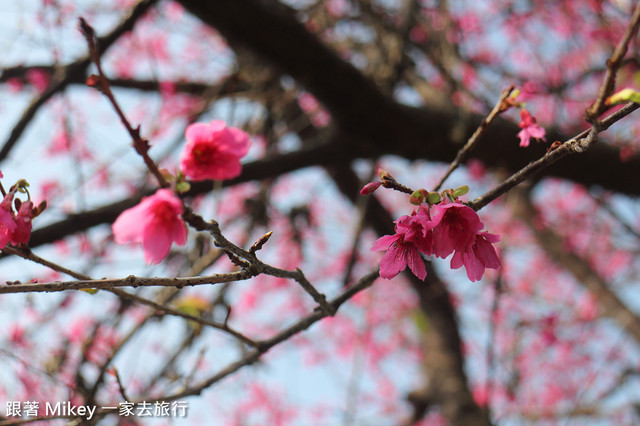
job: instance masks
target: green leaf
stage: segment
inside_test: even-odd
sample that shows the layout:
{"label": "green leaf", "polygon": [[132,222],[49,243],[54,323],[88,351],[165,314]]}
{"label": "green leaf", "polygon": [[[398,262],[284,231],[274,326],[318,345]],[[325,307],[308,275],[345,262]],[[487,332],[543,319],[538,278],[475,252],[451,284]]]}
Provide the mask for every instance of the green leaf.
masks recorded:
{"label": "green leaf", "polygon": [[613,95],[608,98],[605,103],[608,105],[616,105],[628,102],[632,102],[640,104],[640,92],[635,91],[634,89],[627,88],[619,91]]}
{"label": "green leaf", "polygon": [[469,192],[469,188],[467,185],[463,185],[463,186],[457,188],[452,192],[453,197],[457,198],[468,193]]}
{"label": "green leaf", "polygon": [[179,194],[185,193],[189,191],[191,187],[189,182],[183,181],[184,182],[179,182],[176,186],[176,192],[181,193]]}
{"label": "green leaf", "polygon": [[469,186],[467,185],[462,185],[462,186],[453,190],[453,194],[450,195],[452,195],[456,198],[461,197],[468,192],[469,192]]}
{"label": "green leaf", "polygon": [[416,205],[423,203],[425,198],[424,194],[424,190],[422,189],[418,189],[420,190],[416,190],[411,194],[410,199],[410,203]]}
{"label": "green leaf", "polygon": [[429,193],[427,199],[429,204],[434,204],[439,203],[442,199],[441,195],[440,194],[436,192],[431,192],[433,193]]}

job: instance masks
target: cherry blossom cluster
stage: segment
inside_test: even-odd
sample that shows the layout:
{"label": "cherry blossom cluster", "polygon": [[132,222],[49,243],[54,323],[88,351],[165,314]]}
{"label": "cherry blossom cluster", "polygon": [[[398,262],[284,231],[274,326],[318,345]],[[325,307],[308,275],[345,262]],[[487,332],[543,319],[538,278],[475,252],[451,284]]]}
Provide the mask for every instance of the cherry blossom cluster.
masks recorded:
{"label": "cherry blossom cluster", "polygon": [[[241,173],[240,159],[248,153],[250,146],[250,136],[240,129],[229,127],[222,121],[215,120],[210,123],[194,123],[186,128],[185,137],[187,141],[181,156],[181,169],[174,181],[176,192],[186,192],[190,188],[184,180],[185,175],[195,181],[232,179]],[[146,263],[159,263],[168,255],[172,244],[182,245],[186,243],[187,231],[186,226],[181,216],[184,210],[183,203],[173,190],[164,188],[158,190],[154,195],[143,198],[139,204],[121,213],[112,226],[115,241],[120,244],[131,243],[142,244]]]}
{"label": "cherry blossom cluster", "polygon": [[[25,180],[19,180],[16,184],[12,186],[7,193],[0,183],[0,190],[4,196],[0,206],[0,249],[4,248],[10,243],[14,245],[24,245],[28,244],[31,234],[33,218],[42,213],[46,207],[46,202],[41,202],[36,208],[30,198],[30,195],[27,189],[29,185]],[[27,195],[27,200],[23,201],[15,197],[18,192],[23,193]],[[4,177],[0,171],[0,178]]]}
{"label": "cherry blossom cluster", "polygon": [[[473,282],[481,279],[486,268],[497,269],[501,266],[493,244],[499,242],[500,236],[483,231],[484,225],[475,211],[457,199],[469,190],[467,186],[452,190],[445,190],[442,194],[430,193],[423,189],[412,192],[410,202],[418,206],[411,214],[400,217],[395,223],[395,234],[382,236],[373,244],[372,251],[386,251],[380,262],[380,276],[389,280],[408,267],[419,279],[424,280],[427,274],[421,254],[442,258],[446,258],[453,253],[450,263],[452,270],[465,266],[468,278]],[[380,170],[381,181],[368,183],[362,190],[361,194],[370,194],[381,186],[408,191],[396,182],[386,171]]]}

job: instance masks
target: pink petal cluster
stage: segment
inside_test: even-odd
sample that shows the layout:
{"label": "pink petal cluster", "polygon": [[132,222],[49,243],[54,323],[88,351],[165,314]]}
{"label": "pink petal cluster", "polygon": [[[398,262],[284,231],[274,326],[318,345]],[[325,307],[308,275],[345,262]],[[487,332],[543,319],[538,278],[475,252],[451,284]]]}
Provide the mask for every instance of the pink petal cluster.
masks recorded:
{"label": "pink petal cluster", "polygon": [[27,244],[29,241],[32,228],[32,222],[34,215],[34,205],[32,201],[28,200],[21,203],[19,210],[14,220],[16,226],[11,238],[12,244]]}
{"label": "pink petal cluster", "polygon": [[499,241],[499,236],[480,231],[485,227],[474,210],[459,202],[443,202],[432,207],[431,214],[427,207],[420,207],[410,216],[404,216],[396,221],[395,234],[383,236],[374,243],[372,251],[387,250],[380,263],[380,277],[389,279],[394,277],[408,266],[417,277],[424,280],[426,276],[426,270],[420,253],[445,258],[452,253],[451,268],[456,269],[465,266],[468,278],[472,281],[480,280],[486,268],[495,269],[501,267],[493,244]]}
{"label": "pink petal cluster", "polygon": [[0,204],[0,248],[4,248],[11,240],[13,234],[17,226],[14,220],[14,214],[12,209],[12,205],[14,194],[13,192],[9,192]]}
{"label": "pink petal cluster", "polygon": [[32,227],[32,219],[36,214],[36,210],[32,201],[28,200],[21,203],[18,213],[14,214],[12,207],[15,192],[11,191],[4,198],[0,204],[0,249],[4,247],[11,242],[13,244],[27,244],[30,238]]}
{"label": "pink petal cluster", "polygon": [[428,232],[429,214],[427,209],[421,207],[410,216],[403,216],[397,220],[395,228],[396,234],[383,236],[376,241],[372,247],[373,251],[387,250],[380,262],[380,277],[387,279],[391,279],[408,266],[413,273],[423,281],[426,277],[426,271],[424,263],[419,253],[430,254],[431,250],[431,240],[427,233]]}
{"label": "pink petal cluster", "polygon": [[208,124],[202,123],[194,123],[187,127],[185,135],[187,141],[181,159],[181,170],[188,177],[195,181],[208,180],[222,180],[237,177],[241,172],[240,159],[248,153],[250,146],[249,135],[240,129],[229,127],[221,120],[215,120]]}
{"label": "pink petal cluster", "polygon": [[183,212],[183,205],[179,198],[171,191],[167,189],[160,189],[154,195],[144,198],[137,206],[123,211],[113,224],[112,228],[116,242],[121,244],[128,243],[142,243],[147,263],[158,263],[168,255],[172,242],[182,246],[186,241],[187,229],[180,216]]}
{"label": "pink petal cluster", "polygon": [[525,147],[529,146],[530,142],[530,138],[541,139],[546,141],[545,136],[545,129],[536,124],[537,122],[535,117],[531,116],[527,110],[523,108],[520,111],[521,120],[518,125],[522,129],[517,135],[520,139],[520,146]]}
{"label": "pink petal cluster", "polygon": [[468,245],[472,243],[476,235],[484,226],[475,211],[469,207],[459,202],[454,202],[445,204],[441,203],[433,207],[434,210],[432,218],[433,226],[434,254],[438,257],[445,258],[455,251],[464,251]]}

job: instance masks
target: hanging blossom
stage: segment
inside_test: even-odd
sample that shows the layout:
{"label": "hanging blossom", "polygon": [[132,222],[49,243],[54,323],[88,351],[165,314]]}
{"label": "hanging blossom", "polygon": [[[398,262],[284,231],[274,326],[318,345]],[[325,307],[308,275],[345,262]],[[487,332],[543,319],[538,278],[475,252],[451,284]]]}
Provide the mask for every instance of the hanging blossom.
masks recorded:
{"label": "hanging blossom", "polygon": [[468,245],[472,243],[476,235],[484,226],[475,211],[469,207],[459,202],[455,202],[444,204],[444,202],[437,205],[433,206],[434,212],[432,222],[434,237],[434,253],[437,257],[444,258],[448,257],[453,251],[464,251]]}
{"label": "hanging blossom", "polygon": [[195,181],[232,179],[241,173],[240,159],[248,153],[250,146],[249,135],[240,129],[229,127],[221,120],[215,120],[208,124],[202,123],[195,123],[188,126],[185,132],[186,144],[181,159],[181,170],[188,177]]}
{"label": "hanging blossom", "polygon": [[546,141],[545,136],[545,129],[539,126],[536,120],[526,109],[522,108],[520,111],[521,120],[517,125],[522,129],[517,135],[520,139],[520,146],[525,147],[529,146],[530,142],[530,138],[539,139]]}
{"label": "hanging blossom", "polygon": [[12,205],[14,194],[13,192],[8,192],[0,204],[0,248],[3,248],[10,242],[17,225],[14,220],[14,214],[12,209]]}
{"label": "hanging blossom", "polygon": [[456,251],[451,259],[450,268],[457,269],[464,265],[469,279],[473,282],[480,280],[482,277],[486,268],[493,269],[500,269],[500,261],[492,244],[497,243],[501,238],[497,235],[488,233],[487,231],[476,234],[474,241],[470,244],[462,251]]}
{"label": "hanging blossom", "polygon": [[474,282],[481,279],[486,268],[497,269],[501,266],[493,244],[499,241],[499,236],[480,231],[485,227],[474,210],[458,201],[450,202],[445,199],[430,209],[427,205],[422,205],[409,216],[404,216],[397,220],[394,235],[386,235],[378,239],[372,247],[373,251],[387,250],[380,262],[380,276],[389,280],[408,267],[421,280],[426,279],[426,270],[420,254],[446,258],[453,252],[450,267],[455,270],[465,265],[468,278]]}
{"label": "hanging blossom", "polygon": [[387,235],[380,238],[375,242],[372,248],[373,251],[387,250],[380,262],[380,276],[389,280],[408,267],[421,280],[425,279],[427,274],[424,263],[419,253],[431,254],[432,246],[431,236],[428,232],[430,218],[427,209],[421,208],[413,212],[411,216],[403,216],[396,221],[395,229],[396,233],[392,235]]}
{"label": "hanging blossom", "polygon": [[20,207],[14,221],[16,225],[15,229],[11,237],[12,244],[28,244],[32,229],[32,220],[37,212],[32,201],[28,200],[21,203]]}
{"label": "hanging blossom", "polygon": [[[28,244],[31,235],[33,218],[41,214],[46,208],[46,202],[42,201],[36,208],[31,200],[27,189],[29,185],[26,180],[22,179],[12,186],[0,203],[0,249],[4,248],[7,244],[20,245],[24,245]],[[17,192],[27,193],[27,200],[23,201],[15,197]],[[5,191],[1,184],[0,185],[3,194]],[[0,178],[3,177],[1,170],[0,172]],[[14,212],[14,205],[17,212]]]}
{"label": "hanging blossom", "polygon": [[179,245],[185,244],[188,230],[180,216],[183,212],[183,206],[181,201],[170,189],[160,189],[153,195],[145,198],[136,206],[121,213],[112,226],[115,241],[120,244],[131,243],[141,243],[144,250],[145,259],[147,263],[158,263],[167,256],[173,242]]}

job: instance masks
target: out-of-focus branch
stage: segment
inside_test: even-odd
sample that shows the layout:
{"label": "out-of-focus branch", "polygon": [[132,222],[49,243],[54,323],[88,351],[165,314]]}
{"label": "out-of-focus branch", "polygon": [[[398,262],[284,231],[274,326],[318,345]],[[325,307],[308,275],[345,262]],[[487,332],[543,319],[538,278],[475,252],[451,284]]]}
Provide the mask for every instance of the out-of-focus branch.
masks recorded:
{"label": "out-of-focus branch", "polygon": [[[62,90],[72,81],[84,77],[86,70],[91,62],[90,55],[87,56],[72,63],[64,67],[56,68],[51,81],[45,91],[32,101],[14,127],[9,137],[0,150],[0,161],[4,161],[28,125],[35,116],[40,107],[42,106],[56,94]],[[97,39],[96,46],[99,55],[101,55],[126,32],[131,31],[139,18],[152,6],[158,1],[156,0],[142,0],[135,6],[127,17],[111,32],[107,35]]]}
{"label": "out-of-focus branch", "polygon": [[566,250],[562,237],[548,227],[542,228],[534,224],[536,216],[536,208],[529,200],[514,204],[515,214],[524,219],[536,237],[540,245],[546,252],[550,260],[560,265],[574,276],[577,282],[581,284],[596,298],[604,316],[612,318],[640,345],[640,317],[630,310],[611,289],[609,284],[582,258],[574,253]]}
{"label": "out-of-focus branch", "polygon": [[[223,331],[251,346],[256,346],[256,343],[251,339],[232,329],[226,324],[221,324],[188,314],[167,306],[124,291],[117,288],[109,288],[105,290],[121,298],[153,308],[156,313],[162,313],[180,317],[196,323],[218,329]],[[21,249],[8,246],[1,250],[3,253],[15,255],[42,265],[47,267],[55,271],[63,273],[82,281],[94,281],[91,277],[76,272],[57,264],[42,258],[28,249]]]}
{"label": "out-of-focus branch", "polygon": [[[336,153],[340,153],[340,144],[345,142],[343,138],[334,143],[325,143],[320,140],[318,145],[290,153],[268,157],[243,165],[243,171],[239,177],[221,182],[223,187],[228,187],[249,181],[275,177],[288,172],[315,165],[329,164],[336,161]],[[151,195],[155,190],[145,190],[121,200],[89,211],[70,215],[66,218],[52,224],[33,231],[29,244],[31,248],[57,241],[75,233],[85,231],[95,226],[113,222],[121,212],[138,204],[143,196]],[[212,188],[211,181],[193,182],[190,191],[184,196],[191,197],[210,192]]]}

